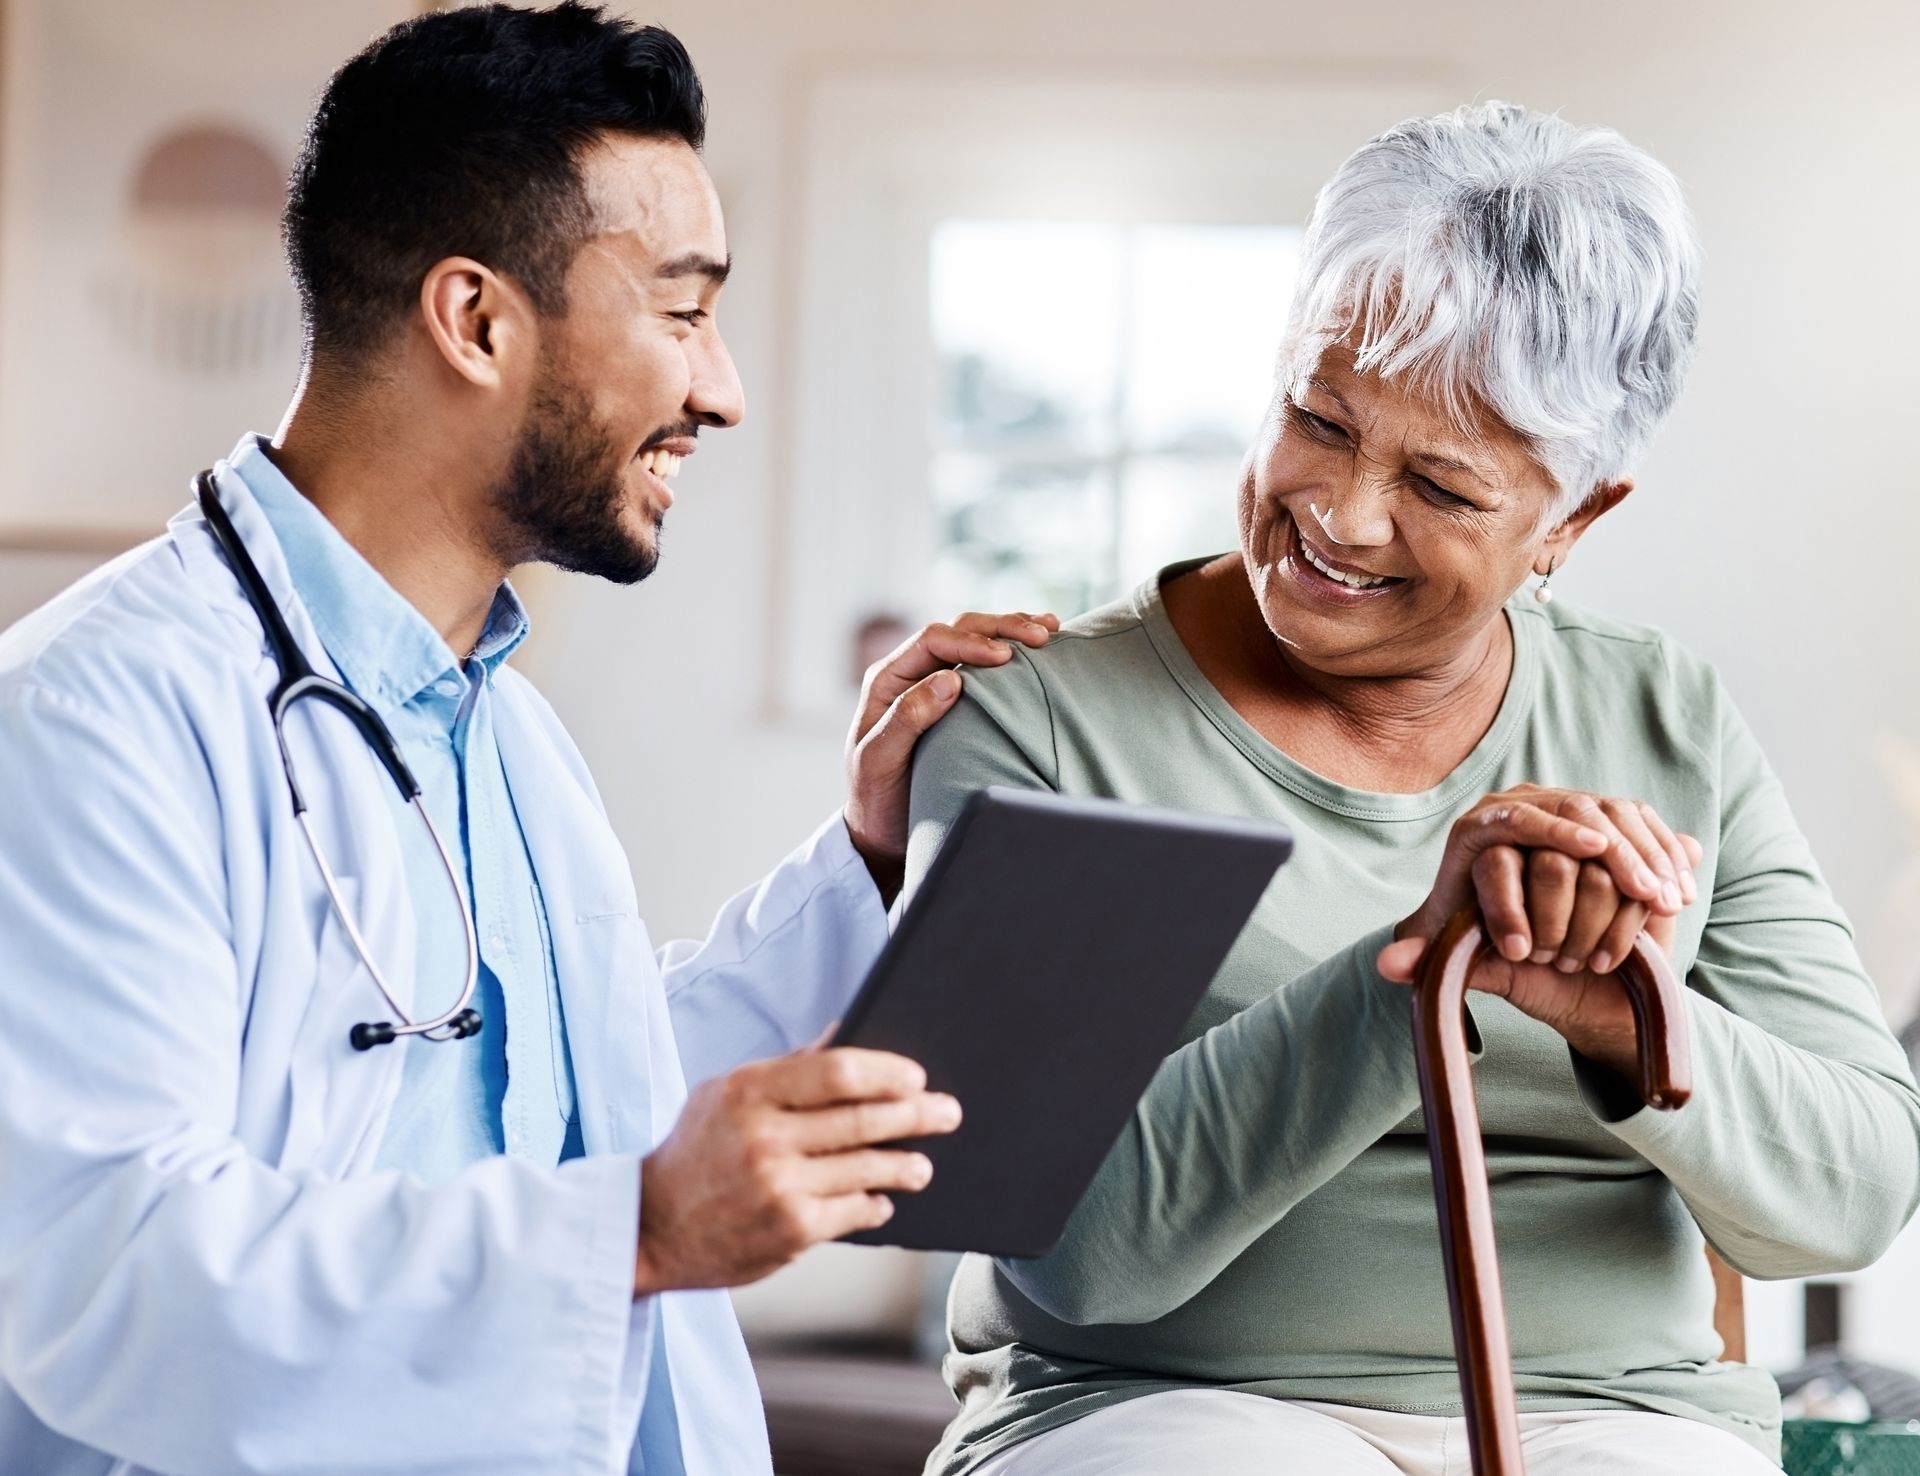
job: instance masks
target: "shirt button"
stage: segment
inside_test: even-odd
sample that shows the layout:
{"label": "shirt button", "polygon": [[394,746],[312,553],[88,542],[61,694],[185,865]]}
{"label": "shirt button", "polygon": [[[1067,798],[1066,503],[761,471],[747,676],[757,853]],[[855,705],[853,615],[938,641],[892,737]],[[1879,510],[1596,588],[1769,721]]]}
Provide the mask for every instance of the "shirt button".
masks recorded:
{"label": "shirt button", "polygon": [[452,698],[461,695],[463,689],[460,683],[448,677],[437,682],[433,685],[435,692],[444,697]]}

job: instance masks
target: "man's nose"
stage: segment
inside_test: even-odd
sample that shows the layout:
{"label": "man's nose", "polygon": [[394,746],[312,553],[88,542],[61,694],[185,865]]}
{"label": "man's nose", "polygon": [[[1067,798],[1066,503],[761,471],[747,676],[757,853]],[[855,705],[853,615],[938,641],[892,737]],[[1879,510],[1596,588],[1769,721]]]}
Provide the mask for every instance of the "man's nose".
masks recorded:
{"label": "man's nose", "polygon": [[693,355],[687,405],[690,415],[704,425],[721,429],[737,425],[744,415],[744,397],[739,375],[729,352],[718,334],[707,335],[701,350]]}

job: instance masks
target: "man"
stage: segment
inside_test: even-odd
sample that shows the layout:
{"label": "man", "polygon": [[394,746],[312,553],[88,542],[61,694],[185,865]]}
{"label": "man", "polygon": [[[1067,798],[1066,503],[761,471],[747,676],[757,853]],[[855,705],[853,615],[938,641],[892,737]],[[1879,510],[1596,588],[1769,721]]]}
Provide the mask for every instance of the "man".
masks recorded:
{"label": "man", "polygon": [[[960,689],[952,663],[997,663],[1050,628],[1018,615],[929,628],[871,673],[849,748],[848,806],[757,888],[728,905],[705,944],[652,953],[627,869],[580,758],[552,712],[504,662],[527,628],[506,574],[533,559],[630,583],[654,567],[673,475],[706,430],[741,418],[741,390],[712,318],[729,263],[719,208],[698,156],[705,104],[691,64],[674,38],[569,4],[539,14],[489,5],[398,26],[345,66],[322,96],[293,180],[284,232],[309,331],[303,378],[276,439],[245,438],[163,537],[111,564],[0,638],[0,1471],[45,1476],[133,1472],[749,1473],[768,1469],[764,1424],[724,1287],[759,1278],[813,1244],[885,1219],[889,1192],[925,1185],[925,1157],[876,1145],[954,1128],[960,1110],[899,1057],[814,1046],[880,948],[904,853],[907,755]],[[302,657],[352,693],[270,714],[267,697]],[[360,703],[394,735],[388,765]],[[277,609],[297,654],[268,638]]]}

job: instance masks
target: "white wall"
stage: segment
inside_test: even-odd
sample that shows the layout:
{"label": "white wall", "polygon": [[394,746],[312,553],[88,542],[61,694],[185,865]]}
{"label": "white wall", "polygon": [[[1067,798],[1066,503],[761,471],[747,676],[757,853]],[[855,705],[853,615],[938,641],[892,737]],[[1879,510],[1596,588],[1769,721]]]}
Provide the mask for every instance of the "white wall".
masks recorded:
{"label": "white wall", "polygon": [[[1704,343],[1691,387],[1645,468],[1640,492],[1596,532],[1555,584],[1566,598],[1666,627],[1716,660],[1773,758],[1842,900],[1863,923],[1879,907],[1882,878],[1920,839],[1890,803],[1870,749],[1883,728],[1920,741],[1920,633],[1907,566],[1920,539],[1910,425],[1920,298],[1905,284],[1920,224],[1907,100],[1920,43],[1920,8],[1892,0],[1785,6],[1725,0],[1573,6],[1525,0],[1349,0],[1345,2],[976,0],[963,4],[661,0],[634,12],[678,31],[703,70],[713,107],[708,160],[728,204],[737,269],[721,319],[748,384],[748,422],[710,444],[684,475],[662,572],[640,591],[556,587],[532,659],[590,758],[629,850],[658,937],[700,930],[713,907],[838,802],[837,732],[768,721],[765,651],[787,576],[781,502],[811,469],[790,465],[788,408],[808,350],[793,335],[805,97],[823,76],[852,73],[1238,79],[1438,80],[1458,100],[1500,96],[1619,129],[1674,167],[1693,201],[1709,257]],[[1791,1362],[1798,1320],[1787,1288],[1754,1290],[1761,1356]],[[760,1294],[764,1319],[819,1305],[831,1258]],[[1861,1291],[1899,1320],[1920,1300],[1920,1276]],[[843,1296],[857,1298],[861,1273],[843,1263]],[[780,642],[807,642],[816,632],[780,631]]]}
{"label": "white wall", "polygon": [[[167,217],[135,209],[135,181],[152,147],[185,127],[214,125],[254,143],[278,171],[291,167],[315,93],[339,61],[415,9],[410,0],[333,0],[309,6],[266,6],[250,0],[86,0],[0,0],[5,29],[4,73],[0,81],[0,494],[0,521],[147,530],[185,501],[191,476],[228,451],[246,429],[272,430],[295,379],[298,304],[278,260],[276,209],[269,195],[244,214],[217,210]],[[255,327],[245,352],[223,328],[250,319]],[[0,583],[0,617],[13,609],[14,591]]]}
{"label": "white wall", "polygon": [[1874,908],[1880,877],[1920,840],[1893,818],[1868,750],[1878,727],[1920,737],[1920,622],[1911,614],[1906,566],[1920,531],[1906,427],[1920,299],[1900,286],[1920,224],[1904,98],[1920,42],[1920,10],[1894,1],[1769,8],[1743,2],[1553,6],[1514,0],[1365,0],[1333,6],[1192,0],[1173,11],[1155,1],[974,0],[964,5],[835,0],[781,6],[744,0],[663,0],[637,11],[678,31],[702,68],[712,100],[709,164],[728,202],[737,269],[722,319],[749,388],[747,424],[712,440],[684,475],[661,574],[640,590],[556,589],[534,657],[552,696],[583,742],[628,844],[657,932],[698,930],[719,897],[798,837],[838,797],[837,732],[764,722],[765,651],[782,581],[785,531],[772,492],[810,473],[782,457],[794,428],[782,418],[807,346],[786,341],[803,142],[793,132],[808,86],[828,73],[866,70],[1219,78],[1436,77],[1461,99],[1499,95],[1620,129],[1675,167],[1693,200],[1710,259],[1704,345],[1691,387],[1645,469],[1640,493],[1594,534],[1556,584],[1567,598],[1665,626],[1716,659],[1773,757],[1842,899],[1862,917]]}

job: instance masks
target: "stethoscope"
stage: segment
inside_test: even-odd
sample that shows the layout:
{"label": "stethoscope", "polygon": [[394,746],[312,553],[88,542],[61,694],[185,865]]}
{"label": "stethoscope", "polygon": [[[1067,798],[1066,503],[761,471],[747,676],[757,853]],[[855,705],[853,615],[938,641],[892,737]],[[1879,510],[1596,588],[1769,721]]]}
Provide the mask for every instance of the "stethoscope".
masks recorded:
{"label": "stethoscope", "polygon": [[[363,965],[401,1025],[385,1021],[355,1024],[348,1034],[352,1048],[362,1052],[410,1034],[436,1041],[465,1039],[482,1030],[481,1015],[469,1005],[476,987],[479,957],[474,924],[457,870],[423,802],[421,789],[385,723],[367,703],[343,686],[318,674],[307,661],[218,497],[212,470],[197,477],[197,500],[215,540],[262,625],[281,675],[267,700],[295,815],[321,876],[334,911]],[[283,726],[288,712],[303,699],[313,699],[340,712],[357,728],[426,828],[455,896],[465,935],[467,959],[463,988],[451,1009],[431,1019],[415,1022],[401,1006],[369,952],[361,930],[345,906],[335,875],[316,840]]]}

